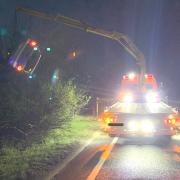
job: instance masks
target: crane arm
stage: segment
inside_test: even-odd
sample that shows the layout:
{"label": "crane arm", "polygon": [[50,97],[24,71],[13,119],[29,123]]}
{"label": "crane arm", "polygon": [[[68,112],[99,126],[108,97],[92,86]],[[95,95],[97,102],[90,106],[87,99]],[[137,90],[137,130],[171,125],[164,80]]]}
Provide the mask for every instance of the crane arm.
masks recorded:
{"label": "crane arm", "polygon": [[116,41],[121,44],[126,51],[133,56],[140,69],[140,73],[143,77],[145,75],[146,69],[145,58],[143,54],[129,38],[128,36],[122,33],[117,32],[113,31],[107,31],[94,27],[83,22],[78,20],[61,15],[53,15],[38,11],[22,7],[17,7],[15,12],[19,12],[27,14],[33,16],[42,18],[48,20],[58,22],[60,22],[68,26],[75,28],[91,33],[111,39]]}

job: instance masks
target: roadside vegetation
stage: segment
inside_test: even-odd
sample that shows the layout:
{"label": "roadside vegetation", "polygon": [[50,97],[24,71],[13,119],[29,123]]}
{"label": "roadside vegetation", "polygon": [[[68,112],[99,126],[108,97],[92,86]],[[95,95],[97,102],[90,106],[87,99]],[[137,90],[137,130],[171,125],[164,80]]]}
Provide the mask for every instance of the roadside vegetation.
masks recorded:
{"label": "roadside vegetation", "polygon": [[44,174],[55,166],[58,162],[62,162],[65,157],[66,156],[73,151],[73,148],[77,148],[80,144],[83,138],[87,138],[91,134],[97,129],[97,122],[91,117],[76,116],[74,119],[63,127],[50,130],[46,136],[42,139],[40,144],[35,142],[29,146],[24,148],[20,144],[15,146],[9,145],[4,146],[1,150],[0,159],[1,157],[0,166],[0,179],[35,179]]}
{"label": "roadside vegetation", "polygon": [[97,123],[93,118],[80,116],[77,114],[88,104],[90,97],[82,90],[77,88],[71,80],[63,82],[62,80],[53,85],[49,83],[38,81],[32,81],[21,75],[10,75],[8,80],[0,83],[1,88],[0,91],[0,168],[0,179],[30,179],[40,172],[45,171],[58,162],[82,139],[82,137],[86,137],[90,134],[92,134],[97,127]]}

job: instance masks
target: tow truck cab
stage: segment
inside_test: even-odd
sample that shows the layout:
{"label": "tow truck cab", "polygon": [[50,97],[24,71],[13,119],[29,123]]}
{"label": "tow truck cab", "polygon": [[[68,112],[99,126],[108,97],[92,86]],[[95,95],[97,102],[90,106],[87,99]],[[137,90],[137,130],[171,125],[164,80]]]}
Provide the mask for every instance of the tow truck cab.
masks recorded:
{"label": "tow truck cab", "polygon": [[122,102],[132,102],[136,101],[140,102],[145,101],[158,101],[159,99],[157,82],[155,78],[152,74],[145,74],[144,77],[143,81],[143,85],[144,86],[140,87],[140,76],[139,74],[131,73],[127,75],[124,75],[121,81],[120,92],[119,96],[119,100]]}
{"label": "tow truck cab", "polygon": [[174,110],[171,106],[169,106],[160,100],[158,94],[158,88],[157,83],[155,77],[151,74],[146,74],[144,77],[144,82],[142,87],[140,89],[140,75],[135,74],[124,75],[121,82],[120,97],[119,101],[118,101],[107,109],[102,113],[100,119],[103,123],[102,124],[104,129],[107,133],[111,135],[140,136],[167,136],[169,137],[175,134],[180,124],[180,121],[178,112]]}

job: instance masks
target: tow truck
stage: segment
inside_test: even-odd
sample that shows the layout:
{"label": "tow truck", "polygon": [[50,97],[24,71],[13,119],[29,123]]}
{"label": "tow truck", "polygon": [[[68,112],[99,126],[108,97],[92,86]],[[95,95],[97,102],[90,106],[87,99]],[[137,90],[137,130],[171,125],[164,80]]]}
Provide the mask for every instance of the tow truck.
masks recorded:
{"label": "tow truck", "polygon": [[131,73],[131,74],[123,76],[121,82],[121,86],[119,98],[116,103],[109,107],[101,114],[100,118],[102,123],[109,135],[121,135],[132,136],[136,135],[145,136],[153,136],[157,135],[169,137],[177,133],[177,130],[179,126],[179,115],[177,111],[163,102],[161,100],[158,94],[158,88],[156,80],[154,76],[146,72],[146,62],[145,58],[143,54],[136,46],[127,35],[114,31],[108,31],[91,26],[84,22],[58,14],[56,15],[46,13],[35,10],[22,7],[17,7],[16,10],[17,13],[23,13],[32,16],[48,20],[62,23],[70,27],[74,28],[106,38],[114,40],[120,44],[135,60],[139,68],[139,72],[136,74]]}
{"label": "tow truck", "polygon": [[139,75],[137,74],[132,73],[123,76],[121,83],[120,97],[119,97],[118,101],[111,106],[107,108],[101,115],[99,119],[102,124],[102,129],[106,132],[111,136],[139,137],[164,137],[168,139],[175,135],[179,132],[180,126],[180,120],[178,111],[174,108],[168,105],[162,101],[158,92],[157,82],[155,78],[152,74],[145,74],[145,80],[141,89],[138,88],[139,82]]}

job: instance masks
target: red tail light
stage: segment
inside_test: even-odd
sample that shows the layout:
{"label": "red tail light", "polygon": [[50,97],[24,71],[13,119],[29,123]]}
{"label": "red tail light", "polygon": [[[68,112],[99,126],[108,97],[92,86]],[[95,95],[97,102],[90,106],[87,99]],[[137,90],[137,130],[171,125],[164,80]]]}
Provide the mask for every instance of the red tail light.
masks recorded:
{"label": "red tail light", "polygon": [[29,46],[32,47],[32,48],[37,46],[38,45],[37,41],[33,40],[30,40],[29,42]]}
{"label": "red tail light", "polygon": [[129,80],[129,77],[126,75],[124,75],[123,78],[125,80]]}
{"label": "red tail light", "polygon": [[148,79],[153,79],[153,75],[151,74],[145,74],[145,78]]}

